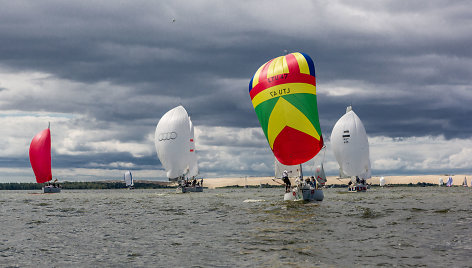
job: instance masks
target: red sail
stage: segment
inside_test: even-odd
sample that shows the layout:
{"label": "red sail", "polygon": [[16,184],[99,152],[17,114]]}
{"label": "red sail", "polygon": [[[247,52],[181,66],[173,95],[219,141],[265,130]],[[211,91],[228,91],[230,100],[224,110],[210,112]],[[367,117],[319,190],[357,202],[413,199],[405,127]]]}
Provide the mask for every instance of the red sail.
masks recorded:
{"label": "red sail", "polygon": [[49,128],[38,133],[33,139],[30,145],[29,154],[30,162],[33,170],[36,177],[37,183],[43,183],[52,180],[51,163],[51,143],[50,132]]}

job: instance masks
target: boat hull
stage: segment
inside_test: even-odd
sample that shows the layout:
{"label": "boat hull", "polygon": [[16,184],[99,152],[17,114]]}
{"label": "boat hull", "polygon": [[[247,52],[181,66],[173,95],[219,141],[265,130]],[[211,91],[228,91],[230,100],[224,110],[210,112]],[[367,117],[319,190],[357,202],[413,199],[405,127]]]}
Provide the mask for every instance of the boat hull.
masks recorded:
{"label": "boat hull", "polygon": [[350,192],[366,192],[368,188],[367,185],[360,184],[352,187],[349,187],[348,190]]}
{"label": "boat hull", "polygon": [[178,193],[196,192],[203,192],[203,187],[199,186],[193,186],[195,187],[189,186],[187,187],[178,187],[177,190]]}
{"label": "boat hull", "polygon": [[46,193],[59,193],[61,192],[61,188],[48,186],[44,186],[46,187],[43,187],[43,192]]}
{"label": "boat hull", "polygon": [[324,194],[322,190],[320,189],[308,188],[310,189],[300,189],[294,188],[289,192],[285,193],[284,197],[284,201],[322,201],[324,198]]}

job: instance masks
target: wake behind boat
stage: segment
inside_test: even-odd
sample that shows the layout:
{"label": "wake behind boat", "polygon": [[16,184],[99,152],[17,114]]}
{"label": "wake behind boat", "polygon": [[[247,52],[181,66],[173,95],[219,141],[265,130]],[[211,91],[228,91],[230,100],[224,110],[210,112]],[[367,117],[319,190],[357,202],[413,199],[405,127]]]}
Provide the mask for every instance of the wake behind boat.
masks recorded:
{"label": "wake behind boat", "polygon": [[[29,150],[29,156],[30,162],[36,178],[37,183],[44,183],[52,181],[51,158],[51,143],[50,124],[47,128],[35,135],[31,142]],[[59,193],[61,190],[60,185],[58,184],[56,179],[53,183],[49,183],[42,188],[44,193]]]}

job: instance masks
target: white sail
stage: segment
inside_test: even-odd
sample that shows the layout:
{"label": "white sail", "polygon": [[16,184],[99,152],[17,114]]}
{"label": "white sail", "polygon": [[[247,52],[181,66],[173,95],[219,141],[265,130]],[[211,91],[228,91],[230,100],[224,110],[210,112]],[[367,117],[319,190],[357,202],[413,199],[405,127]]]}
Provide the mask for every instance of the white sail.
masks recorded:
{"label": "white sail", "polygon": [[452,177],[449,177],[449,178],[446,184],[447,187],[451,187],[453,185],[453,181]]}
{"label": "white sail", "polygon": [[467,180],[465,176],[464,178],[464,182],[463,180],[462,186],[468,187]]}
{"label": "white sail", "polygon": [[444,182],[442,178],[439,178],[439,184],[438,182],[439,186],[443,186],[444,184]]}
{"label": "white sail", "polygon": [[289,178],[298,178],[300,175],[301,165],[285,165],[281,163],[276,159],[278,158],[274,158],[275,176],[275,178],[279,178],[279,179],[283,177],[283,175],[282,175],[285,169],[287,171]]}
{"label": "white sail", "polygon": [[331,143],[335,157],[342,171],[342,173],[348,176],[358,176],[365,179],[370,178],[370,171],[369,146],[366,132],[362,122],[352,109],[350,105],[346,111],[346,113],[338,120],[333,128],[331,135]]}
{"label": "white sail", "polygon": [[327,181],[325,173],[323,166],[323,164],[322,164],[318,166],[315,171],[315,177],[317,181],[317,183],[321,185],[325,185],[326,181]]}
{"label": "white sail", "polygon": [[124,180],[126,184],[126,186],[133,186],[134,184],[134,183],[131,172],[130,171],[126,171],[124,174]]}
{"label": "white sail", "polygon": [[190,131],[190,138],[189,143],[190,141],[189,160],[189,172],[187,175],[188,178],[191,178],[197,176],[199,172],[198,168],[198,164],[196,152],[195,147],[194,128],[192,121],[191,121],[189,117]]}
{"label": "white sail", "polygon": [[381,186],[385,186],[386,182],[386,181],[384,177],[380,177],[379,185]]}
{"label": "white sail", "polygon": [[189,126],[190,124],[187,112],[182,105],[172,109],[163,115],[156,127],[155,136],[155,145],[158,156],[167,173],[168,180],[175,180],[189,172],[190,130]]}

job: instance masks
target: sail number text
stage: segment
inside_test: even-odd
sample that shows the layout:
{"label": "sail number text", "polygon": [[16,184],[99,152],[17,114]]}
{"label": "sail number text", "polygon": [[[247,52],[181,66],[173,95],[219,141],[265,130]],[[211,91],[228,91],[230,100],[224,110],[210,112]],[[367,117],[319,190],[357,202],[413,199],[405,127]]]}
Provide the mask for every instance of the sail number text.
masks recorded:
{"label": "sail number text", "polygon": [[283,73],[285,74],[281,74],[279,75],[273,76],[267,79],[267,82],[271,83],[280,79],[286,79],[288,77],[288,73]]}
{"label": "sail number text", "polygon": [[290,94],[290,88],[282,88],[284,89],[274,90],[270,92],[271,97],[274,97],[287,94]]}

